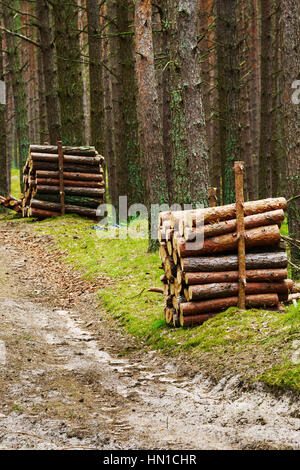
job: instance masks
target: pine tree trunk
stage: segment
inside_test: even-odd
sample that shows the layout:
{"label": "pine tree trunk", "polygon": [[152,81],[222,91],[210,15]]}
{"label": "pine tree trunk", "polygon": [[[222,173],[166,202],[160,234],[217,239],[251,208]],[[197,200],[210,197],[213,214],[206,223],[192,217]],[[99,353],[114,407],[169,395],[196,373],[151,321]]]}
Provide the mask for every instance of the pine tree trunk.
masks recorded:
{"label": "pine tree trunk", "polygon": [[261,60],[261,119],[260,142],[259,167],[259,198],[266,198],[272,196],[272,175],[271,171],[272,163],[272,156],[271,152],[272,146],[272,132],[271,134],[273,116],[272,103],[273,74],[272,73],[272,0],[261,0]]}
{"label": "pine tree trunk", "polygon": [[136,42],[136,67],[138,87],[138,102],[139,122],[141,134],[141,146],[144,158],[144,164],[146,171],[146,178],[147,200],[149,209],[152,204],[157,204],[168,203],[168,191],[164,166],[164,158],[162,134],[162,125],[158,100],[157,86],[155,78],[153,46],[152,33],[152,4],[150,0],[136,0],[135,22]]}
{"label": "pine tree trunk", "polygon": [[89,60],[90,99],[90,115],[91,137],[91,143],[97,149],[100,154],[104,153],[104,107],[103,84],[101,57],[102,41],[100,37],[100,33],[99,10],[100,6],[98,0],[86,0],[88,27],[88,38]]}
{"label": "pine tree trunk", "polygon": [[[8,195],[9,190],[8,171],[8,162],[6,144],[6,108],[5,104],[0,104],[0,195],[4,196],[4,197]],[[2,35],[0,32],[0,81],[4,81],[3,66],[3,58],[2,39]],[[0,208],[0,212],[3,210]]]}
{"label": "pine tree trunk", "polygon": [[41,52],[43,67],[44,83],[45,81],[46,98],[47,118],[49,133],[49,143],[55,145],[62,137],[61,132],[60,111],[60,107],[58,95],[58,82],[54,46],[54,37],[51,22],[51,11],[47,0],[37,0],[36,8],[37,16],[39,20],[40,28]]}
{"label": "pine tree trunk", "polygon": [[[14,98],[14,106],[16,122],[16,131],[18,143],[18,149],[19,155],[18,164],[20,171],[20,182],[21,190],[23,190],[23,176],[22,171],[28,156],[29,144],[29,131],[26,101],[25,88],[22,74],[20,66],[20,62],[18,54],[18,44],[19,42],[16,37],[6,32],[7,58],[10,77]],[[15,31],[14,12],[10,8],[6,7],[4,9],[4,23],[6,28],[11,31]],[[11,6],[18,7],[17,2],[13,1]]]}
{"label": "pine tree trunk", "polygon": [[[109,40],[106,36],[103,41],[103,46],[104,50],[103,55],[103,59],[105,67],[103,73],[104,99],[104,109],[105,115],[104,124],[105,146],[106,163],[108,179],[108,186],[107,190],[110,202],[116,207],[118,207],[118,193],[116,169],[116,160],[115,141],[114,126],[113,111],[112,88],[112,74],[109,72],[110,60]],[[105,4],[102,8],[103,17],[107,15],[107,5]],[[101,28],[103,25],[101,21]]]}
{"label": "pine tree trunk", "polygon": [[168,15],[170,62],[170,83],[173,153],[173,171],[175,199],[177,203],[201,203],[207,206],[208,174],[208,154],[205,115],[202,99],[201,91],[200,60],[197,45],[197,3],[189,0],[168,0]]}
{"label": "pine tree trunk", "polygon": [[58,92],[60,103],[61,113],[62,139],[64,145],[85,145],[85,140],[84,133],[85,125],[83,109],[83,86],[81,66],[81,53],[79,44],[78,21],[78,7],[72,3],[61,0],[53,0],[53,8],[55,27],[55,43],[57,56],[58,82],[59,87]]}
{"label": "pine tree trunk", "polygon": [[[282,46],[283,50],[283,97],[284,117],[286,148],[287,156],[286,161],[287,169],[286,192],[289,199],[300,195],[300,125],[300,104],[296,97],[297,102],[291,98],[295,90],[292,86],[294,81],[299,80],[300,66],[300,33],[299,10],[299,4],[298,0],[287,0],[281,3],[282,13],[281,21],[283,42]],[[300,198],[290,200],[288,207],[288,216],[289,236],[299,240],[300,238]],[[291,257],[294,264],[300,266],[300,251],[295,247],[291,245]],[[299,277],[299,271],[293,270],[294,275]]]}
{"label": "pine tree trunk", "polygon": [[240,139],[240,98],[239,47],[237,31],[237,19],[236,17],[238,4],[238,0],[216,0],[217,28],[217,50],[218,72],[219,108],[220,139],[222,162],[222,181],[223,205],[235,201],[234,178],[233,166],[235,160],[240,160],[241,156]]}

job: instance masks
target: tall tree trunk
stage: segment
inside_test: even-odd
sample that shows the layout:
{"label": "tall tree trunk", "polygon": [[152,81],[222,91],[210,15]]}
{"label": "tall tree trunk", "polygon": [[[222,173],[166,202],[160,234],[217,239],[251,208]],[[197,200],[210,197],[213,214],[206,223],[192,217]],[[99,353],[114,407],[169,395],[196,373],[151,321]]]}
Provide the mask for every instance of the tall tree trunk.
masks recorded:
{"label": "tall tree trunk", "polygon": [[61,131],[60,108],[58,94],[58,83],[54,44],[54,36],[51,24],[51,11],[47,0],[37,0],[36,8],[37,16],[39,20],[41,45],[41,52],[46,95],[47,120],[48,124],[50,144],[55,145],[62,137]]}
{"label": "tall tree trunk", "polygon": [[120,152],[117,164],[118,177],[120,181],[124,181],[124,187],[121,182],[121,194],[127,194],[128,198],[128,204],[139,203],[144,201],[144,181],[139,143],[138,132],[137,101],[136,103],[137,89],[135,70],[135,47],[132,33],[131,26],[134,21],[134,8],[132,0],[118,0],[117,13],[117,22],[119,34],[119,57],[120,73],[119,77],[120,95],[120,112],[119,135]]}
{"label": "tall tree trunk", "polygon": [[271,134],[273,116],[272,101],[273,78],[272,69],[272,0],[261,0],[261,119],[260,142],[259,165],[259,198],[266,198],[272,196],[272,174],[271,170],[272,164],[272,132]]}
{"label": "tall tree trunk", "polygon": [[[21,190],[23,190],[23,168],[28,157],[29,145],[29,130],[27,113],[25,89],[18,53],[18,46],[19,40],[13,35],[6,32],[7,56],[10,77],[14,98],[14,104],[16,123],[16,129],[18,144],[19,157],[18,162],[20,173],[20,182]],[[4,23],[6,28],[11,31],[15,31],[14,16],[14,11],[7,7],[4,7]],[[17,9],[18,3],[14,1],[11,6]]]}
{"label": "tall tree trunk", "polygon": [[[300,200],[299,196],[300,192],[300,120],[300,103],[292,99],[292,96],[294,91],[293,82],[300,79],[300,39],[299,4],[298,0],[287,0],[281,3],[282,13],[281,21],[283,42],[282,46],[283,50],[283,100],[285,131],[286,148],[287,156],[286,160],[287,168],[286,193],[288,198],[297,198],[290,201],[288,207],[288,223],[290,236],[300,241]],[[300,251],[293,244],[291,247],[291,257],[294,264],[300,266]],[[294,275],[299,277],[299,271],[294,270]]]}
{"label": "tall tree trunk", "polygon": [[136,44],[136,67],[138,87],[138,104],[139,120],[141,135],[141,146],[144,158],[144,164],[146,171],[146,183],[148,208],[150,208],[151,204],[157,204],[168,203],[168,191],[164,166],[164,158],[162,134],[162,125],[159,107],[157,87],[155,76],[152,31],[152,5],[151,0],[136,0],[135,22]]}
{"label": "tall tree trunk", "polygon": [[[0,195],[5,196],[8,194],[9,190],[8,167],[8,158],[6,148],[6,108],[5,104],[1,100],[3,97],[3,101],[6,101],[6,97],[1,95],[0,98]],[[0,81],[4,81],[4,77],[3,70],[4,72],[3,59],[2,35],[0,32]],[[4,88],[2,91],[4,92]],[[1,7],[0,10],[1,13]]]}
{"label": "tall tree trunk", "polygon": [[200,60],[197,45],[197,4],[191,0],[169,0],[168,5],[169,9],[168,14],[170,49],[170,84],[171,104],[174,176],[175,200],[179,203],[200,203],[207,204],[208,175],[208,153],[204,111],[201,93]]}
{"label": "tall tree trunk", "polygon": [[241,159],[240,134],[240,98],[239,47],[237,29],[237,15],[238,0],[216,0],[217,28],[217,50],[218,72],[219,110],[220,136],[220,141],[222,161],[222,182],[223,204],[235,202],[234,175],[233,166],[235,161]]}
{"label": "tall tree trunk", "polygon": [[39,47],[37,51],[38,75],[38,86],[39,98],[38,102],[39,106],[39,140],[40,144],[42,144],[49,141],[49,136],[47,116],[46,95],[44,73],[43,63],[41,50]]}
{"label": "tall tree trunk", "polygon": [[55,29],[55,42],[57,57],[58,72],[59,96],[61,112],[62,138],[64,144],[69,145],[85,145],[85,140],[84,132],[85,126],[83,107],[83,86],[81,64],[81,53],[79,43],[78,18],[78,7],[73,3],[62,0],[53,0],[53,6]]}
{"label": "tall tree trunk", "polygon": [[285,179],[285,160],[286,156],[285,152],[284,131],[284,120],[282,104],[282,62],[281,39],[281,26],[280,28],[281,13],[280,0],[273,0],[273,33],[272,38],[273,44],[272,48],[273,52],[272,61],[273,88],[272,103],[273,114],[272,125],[272,142],[271,146],[272,162],[272,197],[280,196],[285,189],[282,181]]}
{"label": "tall tree trunk", "polygon": [[158,23],[154,30],[161,32],[156,34],[156,37],[159,33],[159,41],[155,41],[159,44],[160,49],[157,52],[157,61],[159,65],[156,69],[158,71],[160,79],[159,89],[161,102],[160,102],[163,127],[163,144],[165,167],[169,200],[170,204],[176,203],[176,197],[174,192],[173,169],[172,140],[172,119],[170,105],[170,69],[169,64],[170,60],[169,43],[169,35],[167,23],[168,17],[166,4],[165,0],[159,0],[156,5],[158,9],[157,19]]}
{"label": "tall tree trunk", "polygon": [[[110,55],[109,40],[107,36],[103,40],[103,61],[105,66],[103,74],[104,100],[104,114],[105,112],[104,127],[106,166],[107,170],[108,184],[107,192],[109,195],[110,201],[116,209],[118,206],[118,190],[117,186],[116,163],[115,138],[114,127],[113,111],[112,88],[112,79],[114,78],[109,71],[110,63]],[[107,16],[107,4],[104,4],[101,10],[103,18]],[[104,28],[104,20],[101,18],[101,28]]]}
{"label": "tall tree trunk", "polygon": [[100,6],[98,0],[87,0],[86,3],[87,10],[88,30],[89,69],[90,93],[90,115],[91,137],[91,143],[95,146],[99,153],[104,153],[104,106],[103,85],[103,81],[101,59],[102,61],[101,54],[102,42],[100,36],[100,23],[99,19],[100,15]]}
{"label": "tall tree trunk", "polygon": [[261,94],[260,69],[260,45],[259,22],[258,17],[259,15],[258,0],[249,0],[250,18],[250,28],[249,39],[250,43],[251,65],[250,94],[250,116],[251,136],[252,152],[251,165],[249,169],[251,177],[247,177],[249,199],[253,200],[258,198],[258,163],[259,153],[260,131],[260,100]]}

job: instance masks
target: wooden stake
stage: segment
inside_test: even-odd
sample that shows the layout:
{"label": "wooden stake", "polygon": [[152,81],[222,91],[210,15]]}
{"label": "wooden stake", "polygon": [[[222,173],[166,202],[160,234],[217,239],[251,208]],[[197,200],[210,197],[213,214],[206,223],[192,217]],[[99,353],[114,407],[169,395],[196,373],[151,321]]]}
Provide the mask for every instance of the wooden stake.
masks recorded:
{"label": "wooden stake", "polygon": [[245,241],[245,233],[244,210],[244,201],[243,180],[244,162],[240,161],[236,161],[234,165],[235,176],[236,196],[236,213],[237,225],[238,247],[239,282],[238,303],[239,309],[246,309],[246,297],[245,293],[246,289],[246,264]]}
{"label": "wooden stake", "polygon": [[212,187],[208,189],[209,202],[209,206],[212,207],[216,207],[217,203],[217,188]]}
{"label": "wooden stake", "polygon": [[64,181],[64,159],[62,146],[62,142],[58,141],[58,146],[59,166],[59,175],[60,187],[59,185],[60,191],[61,213],[61,215],[65,215],[65,200]]}

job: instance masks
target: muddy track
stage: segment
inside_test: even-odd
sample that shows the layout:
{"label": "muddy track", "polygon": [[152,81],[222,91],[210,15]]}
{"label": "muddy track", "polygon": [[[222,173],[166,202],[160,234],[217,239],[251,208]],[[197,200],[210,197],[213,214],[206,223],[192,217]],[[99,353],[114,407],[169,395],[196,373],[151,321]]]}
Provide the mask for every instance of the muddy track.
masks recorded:
{"label": "muddy track", "polygon": [[[19,233],[2,224],[0,228],[1,245],[0,250],[0,449],[67,449],[72,448],[99,449],[223,449],[300,448],[300,417],[299,404],[288,397],[277,398],[258,386],[251,391],[241,388],[239,377],[227,378],[216,385],[205,379],[201,371],[190,373],[188,365],[178,368],[176,362],[147,349],[139,350],[124,359],[119,352],[135,347],[134,340],[126,337],[101,314],[93,288],[57,260],[57,254],[47,255],[44,246],[52,240],[40,238],[31,233]],[[98,279],[103,288],[110,280]]]}

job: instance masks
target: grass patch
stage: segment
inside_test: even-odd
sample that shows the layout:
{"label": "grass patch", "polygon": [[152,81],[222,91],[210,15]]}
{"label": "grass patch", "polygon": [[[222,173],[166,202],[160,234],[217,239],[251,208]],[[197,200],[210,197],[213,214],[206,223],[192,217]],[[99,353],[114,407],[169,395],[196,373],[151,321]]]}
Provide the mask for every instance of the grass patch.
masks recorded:
{"label": "grass patch", "polygon": [[10,194],[14,197],[19,199],[20,197],[21,190],[20,185],[20,171],[17,169],[12,169],[11,172],[11,192]]}
{"label": "grass patch", "polygon": [[220,378],[224,373],[239,374],[245,379],[252,380],[259,379],[273,386],[290,388],[296,391],[300,391],[300,365],[294,362],[295,346],[298,340],[300,350],[300,303],[295,307],[290,307],[286,313],[282,313],[253,309],[244,312],[231,308],[196,328],[174,329],[167,327],[164,320],[162,295],[147,292],[149,287],[160,287],[160,261],[157,253],[147,253],[147,240],[122,239],[125,229],[109,232],[115,235],[114,239],[107,239],[107,232],[92,230],[93,222],[74,216],[65,216],[31,224],[29,220],[18,220],[15,228],[27,230],[30,226],[35,232],[53,236],[55,242],[53,248],[58,249],[62,252],[62,260],[78,269],[84,278],[95,280],[102,275],[116,281],[98,292],[99,298],[108,318],[112,318],[128,332],[136,337],[141,343],[163,351],[171,355],[185,354],[196,364],[205,369],[213,376]]}

